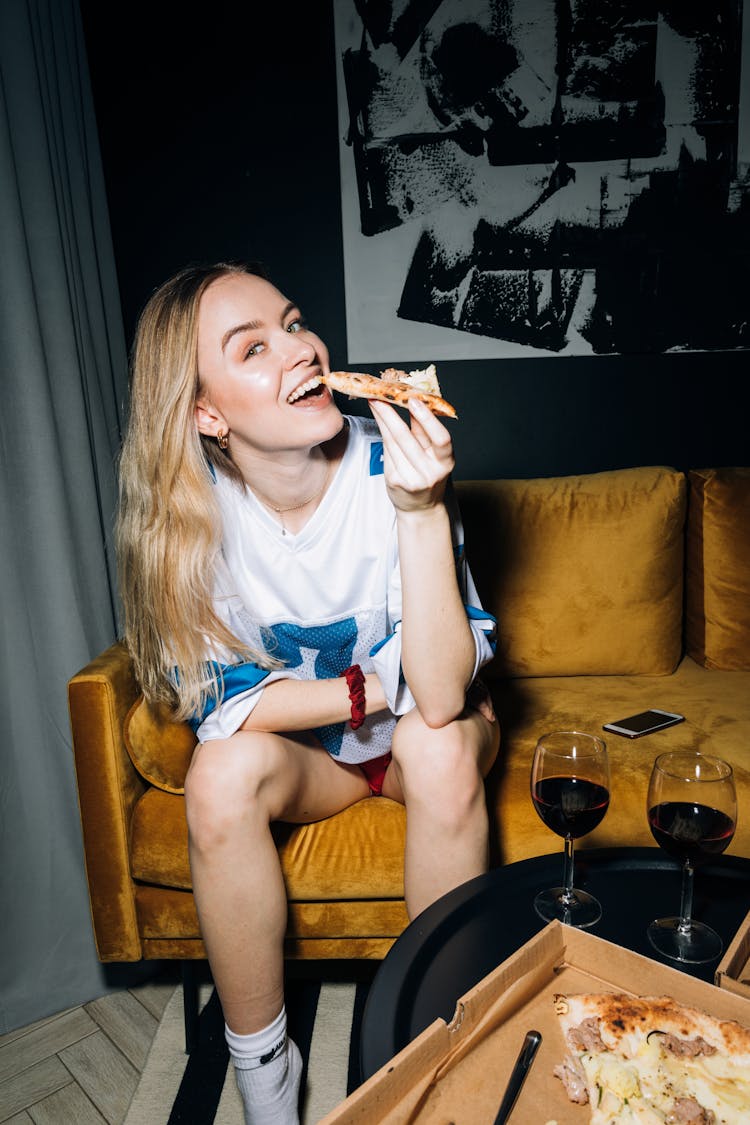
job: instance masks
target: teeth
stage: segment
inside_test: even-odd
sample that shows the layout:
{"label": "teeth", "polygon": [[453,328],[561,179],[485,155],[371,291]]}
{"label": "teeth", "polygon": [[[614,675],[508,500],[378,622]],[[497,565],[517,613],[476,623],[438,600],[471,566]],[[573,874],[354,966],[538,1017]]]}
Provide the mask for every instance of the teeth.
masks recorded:
{"label": "teeth", "polygon": [[321,379],[318,377],[313,377],[299,386],[288,396],[287,401],[290,405],[296,401],[309,391],[313,390],[321,384]]}

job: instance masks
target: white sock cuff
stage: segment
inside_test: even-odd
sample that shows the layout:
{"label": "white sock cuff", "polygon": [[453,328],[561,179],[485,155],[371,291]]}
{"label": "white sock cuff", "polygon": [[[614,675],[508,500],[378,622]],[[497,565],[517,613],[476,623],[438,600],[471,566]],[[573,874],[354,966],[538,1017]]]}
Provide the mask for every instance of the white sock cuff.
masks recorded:
{"label": "white sock cuff", "polygon": [[267,1027],[251,1034],[241,1035],[233,1032],[225,1022],[225,1036],[229,1051],[235,1065],[241,1069],[253,1069],[269,1062],[278,1055],[286,1043],[287,1020],[285,1006],[282,1006],[280,1013]]}

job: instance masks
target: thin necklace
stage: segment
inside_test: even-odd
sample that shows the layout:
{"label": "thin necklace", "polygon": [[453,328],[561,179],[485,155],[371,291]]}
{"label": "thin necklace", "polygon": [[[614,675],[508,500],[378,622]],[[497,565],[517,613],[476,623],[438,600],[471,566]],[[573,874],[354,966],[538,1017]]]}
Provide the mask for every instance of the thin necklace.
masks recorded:
{"label": "thin necklace", "polygon": [[284,521],[284,514],[302,509],[315,500],[322,494],[327,485],[330,472],[331,462],[328,462],[323,483],[319,490],[310,496],[304,501],[298,504],[286,507],[280,507],[275,505],[254,488],[252,490],[261,502],[277,514],[280,518],[281,523],[282,535],[287,536],[287,531]]}

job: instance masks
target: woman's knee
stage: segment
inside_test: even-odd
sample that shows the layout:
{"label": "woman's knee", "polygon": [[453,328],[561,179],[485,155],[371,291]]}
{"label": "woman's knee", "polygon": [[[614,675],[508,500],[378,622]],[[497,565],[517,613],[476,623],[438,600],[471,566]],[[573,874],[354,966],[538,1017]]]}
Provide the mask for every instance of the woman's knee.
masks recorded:
{"label": "woman's knee", "polygon": [[452,812],[459,818],[479,800],[484,800],[484,784],[478,749],[466,725],[458,721],[439,728],[431,728],[417,720],[406,724],[398,723],[393,742],[393,755],[407,801],[411,798],[431,803],[448,815]]}
{"label": "woman's knee", "polygon": [[274,788],[274,781],[284,770],[283,744],[272,734],[242,731],[225,740],[217,740],[200,745],[196,750],[185,781],[186,814],[192,847],[209,848],[226,841],[238,831],[245,831],[255,823],[269,823],[271,810],[266,794]]}

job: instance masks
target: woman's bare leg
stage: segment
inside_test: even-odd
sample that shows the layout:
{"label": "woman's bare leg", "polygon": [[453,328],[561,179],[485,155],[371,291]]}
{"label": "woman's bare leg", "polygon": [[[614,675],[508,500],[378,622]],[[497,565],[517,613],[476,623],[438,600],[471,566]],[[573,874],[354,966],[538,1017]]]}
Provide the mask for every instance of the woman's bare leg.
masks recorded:
{"label": "woman's bare leg", "polygon": [[323,748],[265,732],[241,731],[230,738],[197,746],[185,785],[193,889],[203,938],[227,1025],[239,1035],[264,1029],[278,1014],[283,1003],[283,944],[287,913],[286,896],[278,854],[269,828],[272,821],[280,819],[303,823],[327,817],[367,795],[370,790],[360,770],[335,763]]}
{"label": "woman's bare leg", "polygon": [[495,759],[499,744],[499,727],[497,721],[490,721],[477,710],[468,707],[461,717],[443,728],[429,728],[415,709],[399,719],[393,742],[393,760],[384,779],[383,794],[406,804],[407,822],[404,878],[407,909],[411,919],[441,896],[467,880],[486,871],[488,864],[488,818],[483,780]]}

